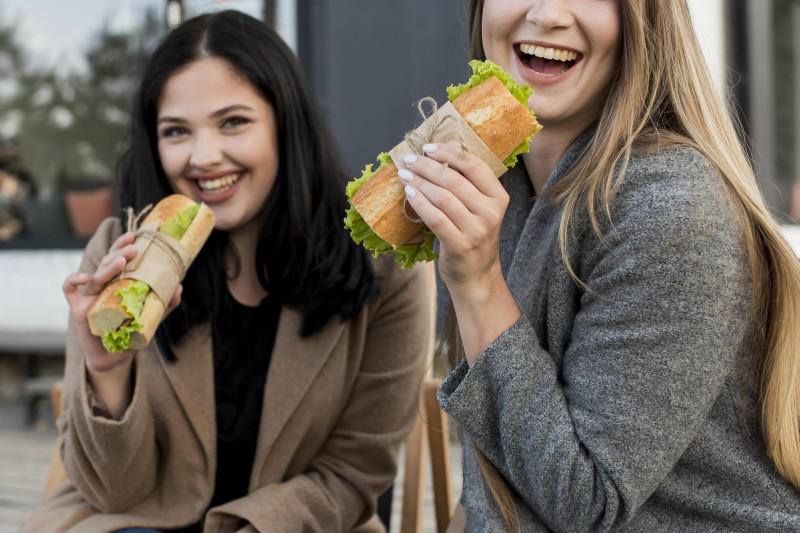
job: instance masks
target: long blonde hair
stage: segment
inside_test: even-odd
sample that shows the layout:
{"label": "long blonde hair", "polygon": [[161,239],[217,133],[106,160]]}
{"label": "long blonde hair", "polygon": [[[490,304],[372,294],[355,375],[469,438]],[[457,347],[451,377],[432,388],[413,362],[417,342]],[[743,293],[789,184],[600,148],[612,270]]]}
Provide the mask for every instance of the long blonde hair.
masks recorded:
{"label": "long blonde hair", "polygon": [[[578,209],[588,209],[595,231],[599,234],[598,213],[610,216],[609,206],[633,153],[676,145],[692,146],[707,158],[717,170],[743,220],[753,284],[751,320],[760,337],[757,370],[757,397],[761,410],[762,431],[767,452],[780,474],[800,489],[800,263],[769,212],[739,137],[730,109],[713,84],[692,25],[686,0],[620,0],[622,24],[622,49],[620,66],[587,153],[563,179],[546,191],[546,197],[565,206],[558,234],[562,257],[579,283],[566,258],[569,223]],[[483,475],[511,531],[519,528],[508,487],[485,456],[475,449]],[[470,56],[485,60],[481,36],[483,0],[472,0],[469,9]],[[450,318],[441,337],[452,362],[462,359],[456,321]]]}

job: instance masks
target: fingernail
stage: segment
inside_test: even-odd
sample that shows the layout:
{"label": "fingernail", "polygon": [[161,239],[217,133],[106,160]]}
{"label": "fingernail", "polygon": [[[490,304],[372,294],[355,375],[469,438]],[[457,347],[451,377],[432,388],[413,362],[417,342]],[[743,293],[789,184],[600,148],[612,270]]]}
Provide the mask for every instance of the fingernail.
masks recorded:
{"label": "fingernail", "polygon": [[426,153],[431,153],[435,152],[438,148],[436,144],[426,144],[422,146],[422,150]]}
{"label": "fingernail", "polygon": [[398,171],[398,175],[400,179],[404,181],[409,182],[413,180],[413,174],[409,171],[405,169],[402,169]]}
{"label": "fingernail", "polygon": [[410,198],[414,198],[415,197],[417,193],[415,189],[413,187],[409,186],[405,186],[404,190],[405,190],[406,195]]}
{"label": "fingernail", "polygon": [[406,164],[410,165],[416,162],[418,158],[416,155],[412,154],[407,154],[403,156],[403,160]]}

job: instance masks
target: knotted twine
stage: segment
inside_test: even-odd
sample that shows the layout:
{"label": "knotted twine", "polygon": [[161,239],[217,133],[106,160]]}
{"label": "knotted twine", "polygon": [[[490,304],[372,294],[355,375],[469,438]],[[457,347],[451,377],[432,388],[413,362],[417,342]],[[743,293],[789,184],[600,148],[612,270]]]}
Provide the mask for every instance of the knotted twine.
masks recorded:
{"label": "knotted twine", "polygon": [[132,207],[126,208],[127,218],[127,229],[135,234],[134,246],[138,249],[136,256],[128,262],[120,275],[120,279],[134,279],[146,283],[165,305],[169,302],[183,278],[193,258],[187,249],[175,239],[158,231],[159,222],[155,221],[140,225],[140,221],[152,207],[152,203],[141,210],[137,215]]}
{"label": "knotted twine", "polygon": [[[425,97],[417,102],[417,106],[423,121],[417,128],[406,133],[403,141],[392,149],[389,154],[398,169],[407,168],[402,157],[408,154],[425,156],[421,146],[431,143],[456,143],[464,153],[472,153],[485,162],[498,177],[508,170],[505,166],[475,133],[461,116],[449,101],[440,107],[432,97]],[[406,218],[415,223],[422,223],[419,218],[409,216],[406,208],[408,199],[404,198],[403,211]],[[448,164],[444,162],[442,170],[442,178],[447,170]],[[425,103],[430,105],[431,112],[427,114],[424,108]]]}

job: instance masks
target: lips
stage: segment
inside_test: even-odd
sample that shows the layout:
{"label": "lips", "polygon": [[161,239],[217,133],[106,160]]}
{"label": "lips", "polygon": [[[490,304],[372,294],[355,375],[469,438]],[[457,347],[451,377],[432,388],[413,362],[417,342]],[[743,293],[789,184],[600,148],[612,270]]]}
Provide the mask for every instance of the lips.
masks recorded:
{"label": "lips", "polygon": [[248,180],[246,171],[241,170],[237,172],[221,172],[207,175],[195,176],[190,176],[191,185],[198,200],[210,205],[219,204],[226,202],[237,194],[238,189]]}
{"label": "lips", "polygon": [[221,194],[233,187],[236,182],[241,178],[241,173],[237,173],[213,179],[201,179],[197,180],[197,185],[204,194],[211,195]]}
{"label": "lips", "polygon": [[538,75],[549,76],[556,76],[566,72],[582,59],[582,55],[574,51],[552,47],[546,47],[525,43],[521,43],[516,46],[518,55],[524,66]]}

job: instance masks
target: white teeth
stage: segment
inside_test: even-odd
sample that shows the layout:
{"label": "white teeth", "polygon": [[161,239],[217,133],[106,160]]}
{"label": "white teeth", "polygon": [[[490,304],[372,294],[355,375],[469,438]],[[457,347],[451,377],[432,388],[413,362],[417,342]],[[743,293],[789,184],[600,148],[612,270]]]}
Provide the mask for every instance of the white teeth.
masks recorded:
{"label": "white teeth", "polygon": [[240,173],[230,175],[216,179],[206,180],[198,180],[197,183],[200,188],[206,193],[217,194],[227,190],[239,179],[241,175]]}
{"label": "white teeth", "polygon": [[577,52],[554,48],[547,48],[524,43],[520,43],[520,51],[528,55],[532,55],[546,59],[553,59],[566,62],[569,61],[576,60],[578,55]]}

